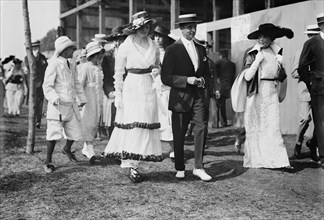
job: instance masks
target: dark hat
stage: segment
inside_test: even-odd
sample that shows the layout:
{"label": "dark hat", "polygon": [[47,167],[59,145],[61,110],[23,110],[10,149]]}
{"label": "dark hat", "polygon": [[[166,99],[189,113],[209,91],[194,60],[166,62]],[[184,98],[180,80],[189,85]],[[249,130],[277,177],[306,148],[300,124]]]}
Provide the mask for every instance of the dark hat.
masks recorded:
{"label": "dark hat", "polygon": [[157,23],[161,21],[162,19],[161,17],[155,18],[150,18],[149,14],[145,11],[140,11],[142,12],[138,12],[132,16],[132,21],[124,30],[123,28],[123,33],[127,35],[135,34],[137,29],[138,29],[148,23],[150,24],[151,28],[150,27],[150,32],[153,31],[157,24]]}
{"label": "dark hat", "polygon": [[41,42],[38,40],[34,42],[32,42],[32,47],[40,46]]}
{"label": "dark hat", "polygon": [[321,14],[317,14],[316,19],[317,19],[317,23],[319,24],[324,23],[324,13],[319,13]]}
{"label": "dark hat", "polygon": [[6,64],[15,59],[15,56],[14,55],[10,55],[10,56],[5,58],[2,62],[3,65]]}
{"label": "dark hat", "polygon": [[167,28],[163,26],[159,25],[158,24],[154,30],[154,33],[160,35],[165,36],[163,37],[169,38],[167,39],[171,42],[174,42],[175,40],[171,37],[170,36],[170,30]]}
{"label": "dark hat", "polygon": [[197,18],[196,14],[183,14],[185,15],[180,15],[177,22],[174,24],[178,24],[181,25],[179,24],[193,23],[197,23],[201,22],[201,20],[197,20]]}
{"label": "dark hat", "polygon": [[124,38],[128,36],[124,33],[123,34],[123,29],[127,28],[129,26],[127,25],[122,25],[120,26],[114,27],[112,30],[110,35],[108,35],[106,39],[108,40],[106,41],[111,41],[115,40],[119,38]]}
{"label": "dark hat", "polygon": [[273,25],[275,24],[269,23],[264,23],[266,24],[261,24],[257,30],[251,33],[246,37],[249,39],[258,39],[261,34],[274,38],[280,38],[285,36],[290,39],[293,38],[294,34],[292,30],[291,29],[278,26]]}
{"label": "dark hat", "polygon": [[23,61],[17,58],[14,58],[13,61],[14,64],[21,64],[22,62]]}

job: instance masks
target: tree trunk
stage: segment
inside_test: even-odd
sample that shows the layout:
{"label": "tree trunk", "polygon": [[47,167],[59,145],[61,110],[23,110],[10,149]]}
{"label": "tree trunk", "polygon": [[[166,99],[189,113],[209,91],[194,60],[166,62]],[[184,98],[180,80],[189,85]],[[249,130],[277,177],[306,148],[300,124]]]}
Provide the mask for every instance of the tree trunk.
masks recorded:
{"label": "tree trunk", "polygon": [[34,81],[36,70],[35,58],[32,52],[31,41],[31,35],[29,17],[28,4],[28,0],[23,0],[22,3],[23,13],[25,32],[25,43],[27,56],[30,69],[30,74],[29,95],[29,101],[28,105],[29,109],[28,114],[28,134],[26,146],[26,153],[31,154],[34,152],[35,140],[35,86]]}

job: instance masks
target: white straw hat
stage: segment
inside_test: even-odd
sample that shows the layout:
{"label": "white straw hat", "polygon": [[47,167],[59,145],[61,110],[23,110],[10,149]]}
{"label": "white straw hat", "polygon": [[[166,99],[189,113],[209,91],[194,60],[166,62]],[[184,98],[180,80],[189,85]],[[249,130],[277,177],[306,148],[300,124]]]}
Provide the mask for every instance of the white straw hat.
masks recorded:
{"label": "white straw hat", "polygon": [[86,47],[86,56],[87,58],[91,56],[104,50],[104,48],[98,43],[100,42],[91,42],[87,44]]}
{"label": "white straw hat", "polygon": [[57,56],[67,48],[70,47],[76,47],[76,43],[71,41],[67,36],[60,36],[62,37],[58,37],[55,41],[55,48],[54,55]]}
{"label": "white straw hat", "polygon": [[320,29],[318,25],[316,24],[312,24],[314,25],[309,25],[308,24],[307,29],[304,33],[307,34],[318,34],[320,31]]}
{"label": "white straw hat", "polygon": [[107,36],[104,34],[95,34],[94,38],[92,38],[92,41],[97,42],[103,43],[107,43],[107,39],[106,41]]}

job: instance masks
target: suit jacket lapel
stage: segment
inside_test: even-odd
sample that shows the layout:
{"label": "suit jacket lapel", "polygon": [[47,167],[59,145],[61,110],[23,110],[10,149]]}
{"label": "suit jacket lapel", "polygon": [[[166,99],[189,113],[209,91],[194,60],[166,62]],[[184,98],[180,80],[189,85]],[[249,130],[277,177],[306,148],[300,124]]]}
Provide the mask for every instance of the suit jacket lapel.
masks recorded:
{"label": "suit jacket lapel", "polygon": [[197,46],[196,42],[194,42],[195,47],[197,52],[198,60],[198,66],[197,70],[201,67],[203,59],[203,51],[198,47]]}

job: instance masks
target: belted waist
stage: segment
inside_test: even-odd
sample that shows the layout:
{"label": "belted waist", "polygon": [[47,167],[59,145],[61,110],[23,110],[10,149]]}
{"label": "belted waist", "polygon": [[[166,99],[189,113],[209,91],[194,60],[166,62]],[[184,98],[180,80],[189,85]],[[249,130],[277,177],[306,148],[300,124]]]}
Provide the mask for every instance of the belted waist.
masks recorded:
{"label": "belted waist", "polygon": [[61,101],[60,99],[59,104],[59,105],[66,106],[71,106],[76,102],[69,102]]}
{"label": "belted waist", "polygon": [[279,79],[275,78],[261,78],[261,80],[270,81],[275,81]]}
{"label": "belted waist", "polygon": [[151,66],[148,68],[144,69],[136,68],[131,68],[125,70],[128,72],[138,74],[144,74],[152,72],[152,69],[155,67]]}

